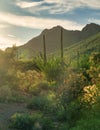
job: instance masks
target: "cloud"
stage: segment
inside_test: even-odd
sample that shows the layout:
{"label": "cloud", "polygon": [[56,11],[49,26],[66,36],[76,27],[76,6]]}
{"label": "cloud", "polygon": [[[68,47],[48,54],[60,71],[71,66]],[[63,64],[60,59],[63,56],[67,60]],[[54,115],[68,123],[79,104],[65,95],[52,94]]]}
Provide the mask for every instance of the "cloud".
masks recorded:
{"label": "cloud", "polygon": [[9,26],[5,25],[7,24],[0,23],[0,29],[3,29]]}
{"label": "cloud", "polygon": [[14,38],[17,37],[11,34],[8,34],[8,37]]}
{"label": "cloud", "polygon": [[1,24],[0,23],[0,28],[5,28],[5,25]]}
{"label": "cloud", "polygon": [[[72,11],[77,8],[82,8],[86,7],[94,9],[100,9],[100,0],[88,0],[90,1],[86,0],[42,0],[44,1],[36,2],[32,2],[20,1],[16,3],[18,7],[19,6],[21,8],[27,8],[27,10],[31,12],[33,11],[33,14],[35,11],[35,13],[37,12],[38,13],[42,11],[48,10],[50,14],[62,14],[67,12]],[[52,5],[52,6],[50,5],[51,3]],[[45,5],[46,4],[48,5]],[[30,8],[32,9],[29,9]]]}
{"label": "cloud", "polygon": [[[71,11],[75,10],[73,9],[88,7],[89,8],[96,9],[100,9],[100,1],[98,0],[89,0],[91,1],[85,0],[70,0],[64,1],[66,0],[59,1],[59,4],[57,1],[59,0],[56,0],[54,7],[53,5],[50,11],[51,14],[56,14],[54,13],[58,14],[56,13],[60,14],[65,13]],[[47,2],[48,2],[48,0],[44,0]]]}
{"label": "cloud", "polygon": [[44,2],[49,3],[61,3],[63,1],[59,0],[44,0]]}
{"label": "cloud", "polygon": [[1,20],[9,24],[17,26],[29,28],[40,29],[50,28],[54,26],[59,25],[63,26],[64,28],[71,29],[75,29],[73,30],[80,29],[78,30],[82,29],[83,25],[77,23],[73,21],[65,20],[58,19],[44,18],[40,18],[29,16],[21,16],[8,13],[9,14],[5,13],[0,13],[0,20]]}
{"label": "cloud", "polygon": [[80,1],[81,4],[83,4],[83,6],[88,6],[88,7],[96,9],[100,9],[100,0],[89,0],[91,1],[87,0],[77,0]]}
{"label": "cloud", "polygon": [[32,2],[20,1],[21,2],[16,2],[16,5],[20,7],[21,8],[26,8],[35,7],[41,5],[41,3],[44,3],[42,1],[38,2]]}
{"label": "cloud", "polygon": [[13,35],[9,34],[7,35],[9,36],[5,36],[0,34],[0,49],[4,50],[4,49],[8,47],[8,46],[11,47],[16,44],[16,46],[17,46],[21,45],[21,41],[20,43],[19,39],[14,38],[16,37],[10,37]]}

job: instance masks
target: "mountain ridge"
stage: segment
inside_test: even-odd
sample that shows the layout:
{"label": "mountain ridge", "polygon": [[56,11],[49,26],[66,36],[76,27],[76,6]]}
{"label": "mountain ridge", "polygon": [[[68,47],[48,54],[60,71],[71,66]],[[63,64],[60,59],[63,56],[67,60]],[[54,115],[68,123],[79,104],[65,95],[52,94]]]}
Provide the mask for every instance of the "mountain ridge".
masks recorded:
{"label": "mountain ridge", "polygon": [[34,55],[38,53],[42,53],[43,51],[43,35],[45,35],[45,37],[46,49],[48,54],[53,52],[57,50],[60,50],[61,36],[61,27],[63,31],[63,44],[64,48],[67,47],[68,47],[76,43],[86,39],[89,37],[94,35],[100,32],[100,25],[93,23],[89,23],[91,24],[87,24],[81,31],[77,30],[67,30],[62,27],[58,25],[50,29],[46,29],[42,31],[40,35],[34,38],[33,38],[30,40],[25,44],[19,47],[19,51],[21,52],[21,51],[23,52],[24,51],[30,55]]}

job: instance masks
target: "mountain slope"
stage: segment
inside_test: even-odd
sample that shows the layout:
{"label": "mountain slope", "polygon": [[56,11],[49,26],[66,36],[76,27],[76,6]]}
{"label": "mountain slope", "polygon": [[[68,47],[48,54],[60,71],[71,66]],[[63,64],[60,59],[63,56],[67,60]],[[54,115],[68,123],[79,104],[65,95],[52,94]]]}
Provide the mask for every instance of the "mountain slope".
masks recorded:
{"label": "mountain slope", "polygon": [[19,47],[19,52],[20,54],[25,53],[27,54],[25,55],[29,55],[29,57],[33,56],[33,55],[38,53],[41,52],[43,53],[43,35],[45,35],[45,40],[47,53],[49,54],[58,50],[60,50],[61,38],[61,27],[63,31],[63,42],[64,48],[67,47],[68,47],[74,44],[83,40],[84,39],[86,39],[91,36],[100,32],[100,25],[99,25],[92,23],[91,24],[87,24],[81,31],[75,30],[76,31],[71,30],[67,30],[63,28],[60,26],[52,27],[54,28],[47,30],[49,29],[46,29],[38,36],[32,39],[27,43],[24,45]]}
{"label": "mountain slope", "polygon": [[77,53],[81,54],[79,55],[84,54],[90,54],[94,52],[100,52],[100,33],[97,34],[86,39],[71,46],[64,49],[64,56],[65,54],[66,58],[70,58],[75,59],[73,58],[77,57]]}

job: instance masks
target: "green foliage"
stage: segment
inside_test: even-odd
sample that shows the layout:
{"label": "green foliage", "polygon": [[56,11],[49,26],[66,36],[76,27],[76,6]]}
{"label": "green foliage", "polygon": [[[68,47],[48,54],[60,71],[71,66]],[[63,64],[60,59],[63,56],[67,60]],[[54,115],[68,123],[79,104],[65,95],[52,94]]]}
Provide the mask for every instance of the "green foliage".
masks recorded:
{"label": "green foliage", "polygon": [[99,82],[100,84],[100,76],[99,78],[100,74],[100,53],[99,52],[97,53],[93,53],[90,57],[90,67],[87,71],[87,72],[89,75],[91,79],[91,84],[99,84],[100,86]]}
{"label": "green foliage", "polygon": [[31,115],[29,114],[21,114],[17,113],[15,114],[11,117],[11,121],[10,128],[15,128],[21,130],[51,130],[52,129],[53,130],[55,126],[54,122],[51,120],[51,118],[43,116],[41,113],[36,113]]}
{"label": "green foliage", "polygon": [[35,85],[36,84],[40,82],[40,81],[44,79],[44,77],[42,73],[40,71],[40,73],[34,70],[28,70],[24,72],[18,71],[17,72],[17,76],[19,79],[19,85],[18,85],[20,90],[27,93],[31,93]]}
{"label": "green foliage", "polygon": [[82,97],[82,104],[83,102],[82,111],[82,115],[80,119],[71,130],[99,130],[100,128],[100,80],[99,73],[100,75],[99,61],[100,57],[99,59],[99,53],[95,53],[90,56],[90,67],[86,70],[87,72],[91,78],[91,85],[86,86],[84,89],[84,95]]}
{"label": "green foliage", "polygon": [[26,115],[16,114],[12,116],[12,125],[11,126],[18,129],[23,130],[23,129],[26,130],[32,130],[33,128],[33,123],[34,123],[30,116],[28,115]]}
{"label": "green foliage", "polygon": [[64,74],[65,68],[64,64],[61,63],[61,59],[60,58],[56,58],[54,57],[48,58],[47,62],[44,64],[42,57],[35,57],[37,58],[33,59],[34,65],[35,66],[41,70],[43,72],[44,72],[45,75],[47,80],[51,83],[53,82],[57,83],[58,82],[62,82],[63,78],[64,78]]}
{"label": "green foliage", "polygon": [[86,115],[86,117],[82,119],[77,122],[76,127],[75,127],[70,130],[99,130],[100,128],[100,119],[99,118],[100,114],[98,112],[99,116],[93,116],[92,114],[92,117],[90,112],[86,114],[88,114],[88,118]]}
{"label": "green foliage", "polygon": [[[31,109],[31,114],[19,114],[17,113],[11,117],[11,127],[21,130],[57,130],[55,129],[62,130],[68,130],[66,129],[73,130],[99,130],[100,126],[99,116],[100,110],[99,111],[100,105],[100,64],[99,66],[100,58],[100,54],[98,53],[92,54],[89,59],[89,53],[86,55],[80,53],[78,59],[78,68],[73,65],[74,68],[67,67],[63,64],[59,58],[48,58],[47,62],[44,64],[42,57],[37,57],[32,60],[34,61],[18,61],[15,57],[15,50],[6,50],[6,53],[0,52],[0,86],[0,101],[5,102],[5,101],[20,102],[25,102],[27,97],[28,98],[32,97],[28,103],[27,107]],[[84,45],[77,45],[78,49]],[[43,114],[37,114],[38,111]],[[35,109],[36,114],[33,114]]]}
{"label": "green foliage", "polygon": [[65,69],[64,70],[64,65],[61,64],[61,62],[60,58],[50,58],[45,65],[46,66],[42,66],[42,70],[46,76],[47,80],[50,82],[54,82],[58,83],[63,81],[64,77],[64,73]]}
{"label": "green foliage", "polygon": [[46,81],[40,81],[42,82],[38,82],[31,87],[29,89],[29,93],[33,95],[33,96],[46,95],[47,95],[50,89],[51,89],[49,83]]}
{"label": "green foliage", "polygon": [[26,96],[19,91],[12,91],[12,94],[9,98],[8,102],[23,103],[27,101],[27,96]]}
{"label": "green foliage", "polygon": [[75,72],[74,72],[71,70],[68,71],[69,75],[67,75],[64,85],[61,86],[57,91],[57,99],[60,101],[58,101],[60,109],[59,108],[59,112],[58,110],[57,112],[58,117],[56,118],[62,122],[67,122],[69,125],[67,127],[69,126],[70,127],[74,126],[77,121],[80,118],[81,114],[82,105],[81,98],[83,95],[83,90],[85,82],[84,77],[84,76],[79,73],[79,74]]}
{"label": "green foliage", "polygon": [[64,122],[66,123],[63,123],[57,126],[59,127],[56,129],[61,130],[69,130],[69,126],[68,122]]}
{"label": "green foliage", "polygon": [[[80,65],[85,66],[87,66],[87,63],[89,62],[84,62],[83,65],[80,63],[81,57],[81,56],[84,57],[84,60],[87,56],[88,57],[92,54],[90,53],[100,52],[100,33],[99,33],[91,37],[89,37],[89,38],[78,43],[72,45],[66,48],[64,54],[65,55],[67,60],[66,61],[68,64],[68,60],[69,58],[70,66],[71,66],[75,68],[76,66],[77,68],[78,59],[79,61]],[[78,51],[79,55],[78,57],[77,53]],[[85,54],[85,57],[84,56]],[[82,61],[83,63],[83,60]]]}
{"label": "green foliage", "polygon": [[39,126],[36,125],[36,122],[37,124],[41,117],[41,114],[36,114],[32,115],[26,114],[21,114],[17,113],[15,114],[11,117],[11,122],[10,126],[11,128],[15,128],[21,130],[36,130],[36,127],[38,127],[37,130],[39,130]]}
{"label": "green foliage", "polygon": [[90,65],[89,60],[89,56],[85,54],[84,54],[80,56],[79,61],[79,67],[82,69],[86,68],[84,69],[89,69]]}
{"label": "green foliage", "polygon": [[11,88],[10,88],[7,86],[1,86],[0,89],[0,101],[3,102],[5,101],[6,102],[9,100],[12,94]]}
{"label": "green foliage", "polygon": [[27,107],[34,110],[43,110],[41,111],[45,110],[45,109],[48,105],[49,104],[49,100],[45,97],[41,96],[37,97],[35,97],[28,103]]}
{"label": "green foliage", "polygon": [[48,117],[44,117],[42,120],[42,129],[45,130],[55,130],[54,127],[55,129],[55,125],[53,121]]}
{"label": "green foliage", "polygon": [[42,67],[44,66],[43,56],[40,54],[39,56],[33,57],[33,61],[32,62],[34,67],[41,71],[42,71]]}
{"label": "green foliage", "polygon": [[93,53],[90,57],[90,61],[92,65],[98,66],[100,62],[100,52],[96,53]]}
{"label": "green foliage", "polygon": [[7,86],[1,86],[0,89],[0,102],[15,102],[20,103],[25,102],[26,98],[24,95],[21,95],[23,94],[19,92],[21,91],[12,90],[12,88],[10,88],[10,87],[6,85]]}

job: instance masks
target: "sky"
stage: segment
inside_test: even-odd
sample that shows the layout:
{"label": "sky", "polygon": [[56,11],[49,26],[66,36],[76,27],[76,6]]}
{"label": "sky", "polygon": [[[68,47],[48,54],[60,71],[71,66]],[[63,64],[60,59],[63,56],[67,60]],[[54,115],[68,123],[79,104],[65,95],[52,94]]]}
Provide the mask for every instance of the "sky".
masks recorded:
{"label": "sky", "polygon": [[12,47],[14,45],[19,46],[26,43],[31,39],[34,37],[38,36],[44,29],[49,29],[55,26],[59,25],[66,29],[71,30],[81,30],[86,24],[93,23],[100,24],[100,0],[0,0],[0,49],[4,49],[8,47]]}

